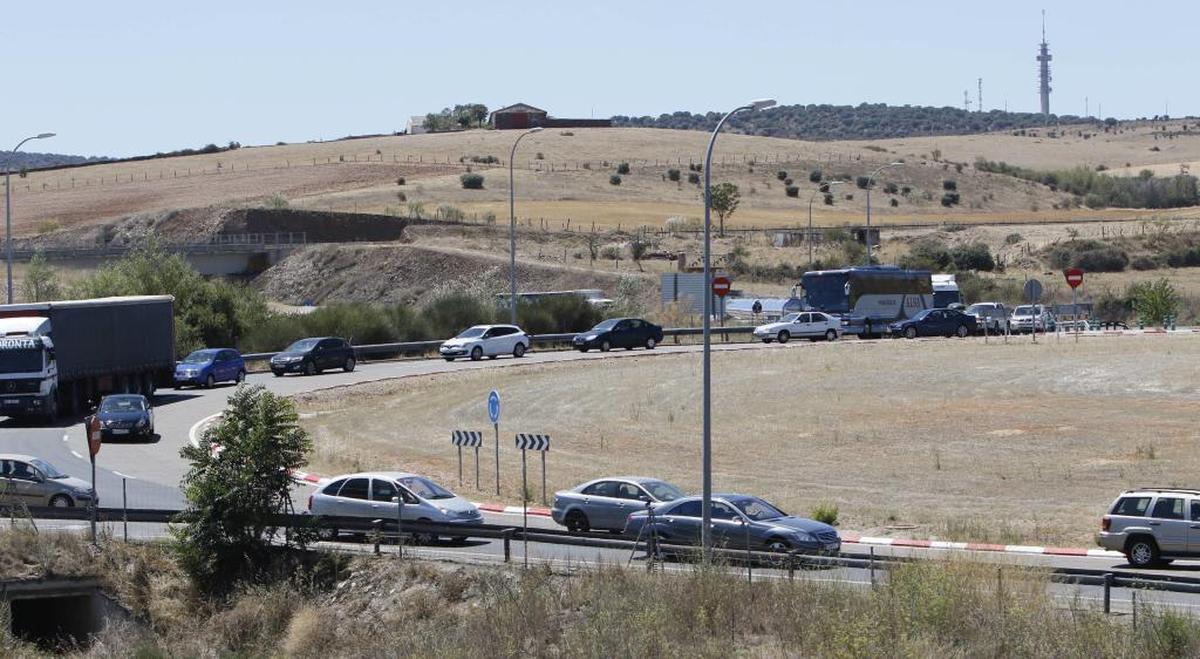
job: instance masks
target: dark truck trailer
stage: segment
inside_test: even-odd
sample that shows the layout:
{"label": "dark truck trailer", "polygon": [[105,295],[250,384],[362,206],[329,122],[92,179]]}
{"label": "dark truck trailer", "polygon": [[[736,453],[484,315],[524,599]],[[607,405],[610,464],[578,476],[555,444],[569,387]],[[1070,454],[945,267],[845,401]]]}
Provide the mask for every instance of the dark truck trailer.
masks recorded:
{"label": "dark truck trailer", "polygon": [[[158,386],[170,384],[175,362],[173,300],[172,296],[132,296],[10,305],[0,305],[0,380],[0,414],[11,416],[35,416],[53,417],[61,410],[74,415],[83,411],[88,401],[97,402],[101,395],[116,392],[140,393],[150,397]],[[40,363],[41,371],[32,370]]]}

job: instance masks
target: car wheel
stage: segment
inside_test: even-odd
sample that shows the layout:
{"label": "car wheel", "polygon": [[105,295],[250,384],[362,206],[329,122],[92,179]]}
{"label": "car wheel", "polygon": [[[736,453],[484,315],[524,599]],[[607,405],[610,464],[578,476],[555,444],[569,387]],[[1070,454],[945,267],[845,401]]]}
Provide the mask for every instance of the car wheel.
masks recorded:
{"label": "car wheel", "polygon": [[588,352],[588,348],[586,347],[582,347],[578,348],[579,352],[583,353],[587,353]]}
{"label": "car wheel", "polygon": [[456,359],[453,357],[444,357],[445,361],[450,362],[452,362]]}
{"label": "car wheel", "polygon": [[1137,537],[1130,540],[1126,548],[1126,556],[1129,563],[1136,567],[1150,567],[1159,561],[1159,550],[1156,543],[1151,539],[1143,537]]}
{"label": "car wheel", "polygon": [[285,374],[281,371],[277,371],[273,370],[273,375],[276,377],[281,377]]}
{"label": "car wheel", "polygon": [[956,331],[956,335],[960,338],[965,338],[969,333],[968,328],[964,325],[960,325]]}
{"label": "car wheel", "polygon": [[56,494],[49,501],[50,507],[61,508],[67,508],[74,507],[74,501],[69,496],[62,494]]}
{"label": "car wheel", "polygon": [[356,360],[352,357],[348,357],[343,366],[344,372],[351,372],[355,370],[356,364]]}
{"label": "car wheel", "polygon": [[525,344],[518,342],[514,347],[513,354],[514,358],[521,358],[524,356],[526,349]]}
{"label": "car wheel", "polygon": [[653,337],[646,338],[645,347],[646,349],[651,350],[655,349],[657,342]]}
{"label": "car wheel", "polygon": [[785,330],[781,330],[778,334],[776,338],[779,343],[783,344],[788,342],[790,338],[789,332]]}
{"label": "car wheel", "polygon": [[[431,533],[416,533],[412,535],[414,543],[420,545],[431,545],[435,543],[437,536]],[[419,518],[416,522],[425,523],[431,523],[432,520],[425,518]]]}
{"label": "car wheel", "polygon": [[767,545],[767,549],[770,551],[785,552],[791,550],[791,545],[786,540],[776,537],[768,540]]}
{"label": "car wheel", "polygon": [[825,334],[826,341],[834,341],[838,338],[836,330],[829,329]]}
{"label": "car wheel", "polygon": [[762,341],[765,344],[770,344],[772,341],[772,339],[770,338],[763,338]]}
{"label": "car wheel", "polygon": [[235,382],[239,384],[244,383],[246,378],[246,374],[245,370],[239,370],[235,378]]}
{"label": "car wheel", "polygon": [[472,361],[478,361],[482,359],[483,353],[482,348],[478,346],[474,347],[470,353],[470,357]]}
{"label": "car wheel", "polygon": [[304,369],[305,375],[315,375],[317,372],[314,362],[310,361],[305,364]]}
{"label": "car wheel", "polygon": [[909,339],[913,339],[917,337],[917,331],[915,327],[911,326],[904,329],[904,336]]}
{"label": "car wheel", "polygon": [[206,378],[204,384],[205,388],[212,389],[215,385],[215,377],[210,373]]}
{"label": "car wheel", "polygon": [[455,545],[462,545],[466,544],[468,537],[466,536],[453,536],[449,538],[449,542]]}
{"label": "car wheel", "polygon": [[608,340],[606,340],[601,343],[600,348],[601,352],[610,352],[611,346]]}
{"label": "car wheel", "polygon": [[335,528],[320,529],[318,535],[321,540],[333,542],[338,540],[339,534],[339,529]]}
{"label": "car wheel", "polygon": [[590,529],[590,523],[586,515],[582,512],[578,510],[574,510],[569,513],[564,521],[564,524],[568,530],[573,533],[587,533]]}

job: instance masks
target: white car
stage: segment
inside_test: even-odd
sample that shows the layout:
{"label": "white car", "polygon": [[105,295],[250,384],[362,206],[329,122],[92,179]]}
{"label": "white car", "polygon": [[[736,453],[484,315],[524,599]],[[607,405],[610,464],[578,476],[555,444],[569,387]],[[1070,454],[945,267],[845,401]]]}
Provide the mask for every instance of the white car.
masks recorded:
{"label": "white car", "polygon": [[786,315],[780,321],[759,326],[755,328],[753,335],[765,343],[776,341],[784,344],[792,338],[807,338],[814,341],[821,338],[831,341],[835,340],[842,335],[841,320],[822,312],[799,312]]}
{"label": "white car", "polygon": [[[404,472],[369,472],[337,476],[308,498],[308,509],[312,515],[396,520],[398,500],[403,500],[402,521],[423,521],[444,524],[478,524],[483,522],[481,513],[475,505],[422,476]],[[338,530],[333,528],[327,535],[333,540],[338,536]],[[417,539],[427,542],[434,540],[432,536],[426,535]],[[451,536],[452,540],[462,540],[466,536]]]}
{"label": "white car", "polygon": [[979,302],[966,308],[965,313],[975,318],[981,330],[985,329],[992,334],[1003,334],[1008,329],[1010,314],[1008,308],[1002,303],[994,302]]}
{"label": "white car", "polygon": [[1045,305],[1038,304],[1036,305],[1022,305],[1015,308],[1010,319],[1011,331],[1016,332],[1053,332],[1056,328],[1056,319],[1054,315]]}
{"label": "white car", "polygon": [[468,357],[475,362],[486,356],[491,360],[499,356],[509,354],[516,358],[522,357],[530,349],[531,339],[523,330],[513,325],[476,325],[465,330],[455,337],[443,343],[439,349],[440,355],[448,362],[460,357]]}

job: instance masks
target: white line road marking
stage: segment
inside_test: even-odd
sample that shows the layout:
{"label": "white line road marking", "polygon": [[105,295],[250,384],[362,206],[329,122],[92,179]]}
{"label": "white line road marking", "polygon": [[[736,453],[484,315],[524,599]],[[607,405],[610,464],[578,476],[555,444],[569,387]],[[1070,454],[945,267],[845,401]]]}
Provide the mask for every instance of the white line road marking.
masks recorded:
{"label": "white line road marking", "polygon": [[134,480],[138,480],[137,477],[125,474],[121,472],[113,470],[112,473],[120,477]]}
{"label": "white line road marking", "polygon": [[189,442],[195,447],[199,447],[199,434],[203,427],[211,421],[221,416],[221,413],[216,413],[202,419],[193,424],[189,430]]}
{"label": "white line road marking", "polygon": [[84,456],[77,451],[72,449],[71,452],[75,457],[81,460],[85,460]]}

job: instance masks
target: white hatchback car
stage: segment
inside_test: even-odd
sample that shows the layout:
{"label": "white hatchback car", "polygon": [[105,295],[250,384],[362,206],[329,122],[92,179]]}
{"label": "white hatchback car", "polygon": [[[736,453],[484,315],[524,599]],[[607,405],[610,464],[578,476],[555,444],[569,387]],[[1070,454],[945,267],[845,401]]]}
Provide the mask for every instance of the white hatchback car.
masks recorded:
{"label": "white hatchback car", "polygon": [[842,335],[841,320],[822,312],[799,312],[786,315],[780,321],[759,326],[755,328],[753,335],[765,343],[776,341],[784,344],[792,338],[807,338],[811,340],[823,339],[831,341],[835,340]]}
{"label": "white hatchback car", "polygon": [[[309,496],[308,509],[312,515],[395,520],[397,515],[397,499],[403,500],[402,520],[432,522],[442,524],[478,524],[483,522],[482,514],[475,505],[424,477],[406,472],[368,472],[338,476]],[[335,528],[328,533],[329,537],[336,538],[339,532]],[[417,539],[428,542],[436,539],[429,535]],[[461,540],[466,536],[451,536],[451,540]]]}
{"label": "white hatchback car", "polygon": [[531,339],[523,330],[513,325],[476,325],[465,330],[455,337],[443,343],[439,349],[440,355],[448,362],[460,357],[468,357],[475,362],[486,356],[491,360],[501,355],[510,354],[516,358],[522,357],[530,349]]}

